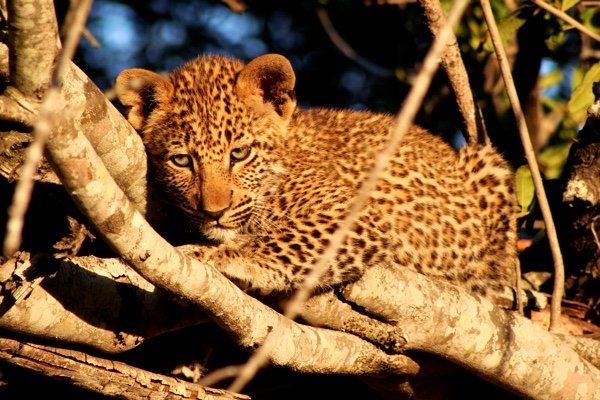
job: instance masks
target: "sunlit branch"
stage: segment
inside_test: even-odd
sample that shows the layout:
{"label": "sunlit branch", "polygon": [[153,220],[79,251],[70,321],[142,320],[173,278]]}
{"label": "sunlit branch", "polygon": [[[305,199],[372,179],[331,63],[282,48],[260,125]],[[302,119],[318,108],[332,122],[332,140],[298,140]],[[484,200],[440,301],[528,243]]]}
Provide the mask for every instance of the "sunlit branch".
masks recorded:
{"label": "sunlit branch", "polygon": [[554,261],[555,276],[551,308],[551,318],[550,331],[555,332],[561,332],[561,301],[564,290],[564,266],[556,231],[535,154],[522,108],[520,104],[513,79],[510,71],[510,67],[492,11],[489,0],[481,0],[484,15],[489,31],[509,98],[517,123],[521,140],[532,176],[540,208],[546,227],[546,232]]}

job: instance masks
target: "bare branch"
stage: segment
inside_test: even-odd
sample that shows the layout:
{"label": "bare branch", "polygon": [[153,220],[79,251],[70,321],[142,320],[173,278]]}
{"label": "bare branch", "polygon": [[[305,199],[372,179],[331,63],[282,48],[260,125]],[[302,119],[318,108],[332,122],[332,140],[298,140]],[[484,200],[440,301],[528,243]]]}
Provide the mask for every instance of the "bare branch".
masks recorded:
{"label": "bare branch", "polygon": [[241,13],[245,11],[247,6],[243,0],[220,0],[224,3],[234,12],[239,13]]}
{"label": "bare branch", "polygon": [[0,266],[0,328],[40,338],[88,346],[107,353],[118,353],[134,348],[149,338],[174,330],[208,321],[208,317],[195,308],[175,301],[165,292],[159,290],[118,259],[104,259],[93,257],[77,257],[61,261],[49,258],[35,257],[31,260],[27,253],[20,253],[18,258],[9,260]]}
{"label": "bare branch", "polygon": [[42,157],[46,140],[49,135],[57,115],[63,105],[62,101],[57,90],[50,90],[41,106],[34,128],[34,139],[26,151],[25,161],[21,173],[21,177],[16,186],[12,202],[8,210],[8,222],[6,228],[6,233],[3,245],[3,253],[6,257],[10,257],[20,248],[25,215],[30,202],[33,185],[33,178]]}
{"label": "bare branch", "polygon": [[531,172],[540,208],[546,227],[546,232],[554,261],[555,276],[551,308],[552,309],[550,329],[553,333],[561,331],[561,301],[564,290],[564,280],[565,276],[563,260],[558,241],[556,230],[550,209],[527,125],[510,71],[510,67],[492,11],[489,0],[481,0],[484,16],[487,24],[508,95],[517,123],[526,158]]}
{"label": "bare branch", "polygon": [[138,400],[154,398],[160,393],[160,398],[177,399],[248,399],[247,396],[220,389],[214,389],[133,367],[124,363],[92,356],[82,352],[20,342],[12,339],[0,338],[0,360],[36,372],[55,378],[66,379],[72,384],[107,396],[117,396],[125,399]]}
{"label": "bare branch", "polygon": [[[43,154],[45,144],[59,112],[63,107],[59,89],[66,71],[72,58],[91,5],[91,0],[78,2],[74,11],[73,26],[70,30],[66,40],[65,46],[55,67],[51,84],[40,107],[38,118],[34,124],[33,141],[27,150],[25,161],[21,174],[21,178],[18,182],[12,203],[9,209],[9,219],[7,225],[7,231],[3,247],[3,254],[8,257],[17,251],[20,246],[25,214],[28,207],[33,186],[33,176],[37,169]],[[55,15],[51,9],[50,14]],[[22,33],[27,31],[23,29]]]}
{"label": "bare branch", "polygon": [[3,120],[15,122],[28,126],[33,126],[35,122],[38,105],[33,105],[24,98],[22,94],[12,87],[8,87],[4,92],[4,96],[0,96],[0,114]]}
{"label": "bare branch", "polygon": [[141,139],[132,127],[89,78],[72,62],[61,87],[61,92],[68,106],[64,113],[67,117],[60,120],[56,129],[61,132],[74,130],[84,133],[96,152],[119,186],[140,212],[146,213],[147,191],[146,174],[147,170],[146,155]]}
{"label": "bare branch", "polygon": [[563,20],[577,29],[584,34],[597,41],[600,42],[600,35],[599,35],[592,31],[576,20],[564,12],[555,8],[552,5],[548,4],[542,0],[532,0],[535,4],[559,18]]}
{"label": "bare branch", "polygon": [[[485,137],[478,114],[475,108],[475,103],[466,70],[460,52],[456,37],[453,33],[447,45],[447,49],[442,56],[441,63],[447,75],[456,98],[457,104],[463,120],[463,124],[466,130],[465,134],[470,143],[485,143]],[[438,35],[440,30],[446,23],[439,0],[418,0],[424,11],[428,26],[434,38]]]}
{"label": "bare branch", "polygon": [[70,24],[60,56],[60,58],[56,66],[54,74],[55,80],[57,85],[61,83],[72,59],[75,53],[76,48],[79,42],[80,37],[85,29],[85,25],[89,12],[91,8],[92,0],[80,0],[76,2],[71,0],[68,12],[70,17]]}

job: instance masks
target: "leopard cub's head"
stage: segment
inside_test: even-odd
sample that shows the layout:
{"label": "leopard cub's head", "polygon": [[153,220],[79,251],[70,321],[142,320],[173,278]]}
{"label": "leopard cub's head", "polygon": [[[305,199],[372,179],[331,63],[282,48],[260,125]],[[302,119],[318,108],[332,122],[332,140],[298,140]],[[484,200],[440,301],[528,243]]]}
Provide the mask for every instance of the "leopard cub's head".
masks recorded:
{"label": "leopard cub's head", "polygon": [[284,149],[286,126],[295,108],[294,86],[295,76],[288,60],[279,55],[269,54],[257,58],[246,65],[239,61],[218,56],[204,56],[185,64],[166,77],[141,69],[124,70],[117,78],[116,88],[119,99],[128,109],[128,120],[141,135],[149,157],[153,182],[166,201],[179,207],[207,238],[220,241],[226,241],[253,230],[253,223],[257,223],[256,215],[264,208],[261,203],[284,171],[281,165]]}

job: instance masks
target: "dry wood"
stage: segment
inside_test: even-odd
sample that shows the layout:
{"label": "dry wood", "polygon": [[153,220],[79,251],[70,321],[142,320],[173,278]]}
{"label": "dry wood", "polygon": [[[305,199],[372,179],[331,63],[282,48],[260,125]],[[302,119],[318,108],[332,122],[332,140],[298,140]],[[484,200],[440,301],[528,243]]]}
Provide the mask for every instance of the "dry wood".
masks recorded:
{"label": "dry wood", "polygon": [[[442,54],[441,63],[447,75],[456,98],[457,105],[462,116],[467,138],[470,143],[483,143],[485,136],[483,132],[482,125],[475,107],[475,102],[464,63],[461,56],[456,37],[452,32],[451,37],[447,44],[447,50]],[[419,3],[424,11],[428,27],[435,39],[446,22],[439,0],[419,0]]]}
{"label": "dry wood", "polygon": [[9,260],[0,266],[0,328],[40,338],[90,347],[109,353],[119,353],[138,346],[147,339],[167,332],[209,321],[201,311],[182,302],[177,302],[165,292],[154,287],[119,259],[105,259],[94,257],[77,257],[61,261],[42,257],[31,257],[26,253],[21,253],[18,258]]}
{"label": "dry wood", "polygon": [[556,332],[561,332],[561,302],[564,292],[564,282],[565,276],[563,260],[555,226],[544,187],[541,175],[522,108],[520,104],[513,79],[510,71],[510,67],[494,17],[489,0],[480,0],[500,68],[507,92],[517,123],[526,158],[531,172],[539,205],[546,227],[546,233],[550,246],[554,262],[554,284],[551,307],[552,311],[550,330]]}
{"label": "dry wood", "polygon": [[0,360],[47,376],[67,381],[76,386],[108,396],[113,396],[124,399],[137,400],[156,398],[175,400],[180,399],[200,399],[205,400],[228,399],[250,399],[246,396],[220,389],[210,388],[144,370],[116,361],[101,358],[77,351],[69,350],[23,342],[12,339],[0,338]]}

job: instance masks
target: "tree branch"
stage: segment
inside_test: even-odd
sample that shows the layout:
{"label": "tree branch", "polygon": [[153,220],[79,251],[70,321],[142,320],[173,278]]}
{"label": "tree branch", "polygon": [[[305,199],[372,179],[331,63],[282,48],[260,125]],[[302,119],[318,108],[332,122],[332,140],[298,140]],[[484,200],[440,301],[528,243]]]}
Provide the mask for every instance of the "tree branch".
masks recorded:
{"label": "tree branch", "polygon": [[546,227],[546,232],[554,261],[555,276],[551,307],[552,308],[550,331],[557,332],[561,331],[561,301],[564,291],[564,282],[565,276],[563,259],[558,241],[557,234],[535,154],[524,115],[510,71],[510,67],[492,11],[489,0],[480,0],[486,21],[506,88],[507,92],[517,123],[521,140],[533,180],[537,197]]}
{"label": "tree branch", "polygon": [[149,283],[120,260],[91,257],[77,257],[61,261],[47,257],[30,257],[28,253],[21,253],[18,258],[9,260],[0,266],[0,328],[39,338],[88,346],[107,353],[118,353],[134,348],[148,339],[174,330],[209,321],[208,317],[195,307],[190,307],[187,303],[174,301],[171,296]]}
{"label": "tree branch", "polygon": [[[57,121],[58,124],[71,124],[61,129],[77,129],[84,133],[89,140],[111,174],[122,189],[141,212],[145,212],[147,207],[146,186],[146,155],[142,141],[133,128],[128,124],[120,113],[88,77],[74,63],[68,63],[60,90],[61,95],[65,102],[70,105],[70,118]],[[39,108],[30,98],[19,92],[14,88],[8,87],[1,97],[0,105],[5,104],[9,113],[14,113],[15,118],[23,119],[24,123],[32,126]],[[0,43],[0,54],[7,50],[6,46]],[[19,108],[13,111],[14,100],[18,103]],[[6,115],[2,113],[2,118],[11,118],[11,114]],[[51,10],[39,10],[39,12],[55,12]]]}
{"label": "tree branch", "polygon": [[[488,300],[481,298],[477,301],[462,289],[441,281],[434,281],[407,269],[393,269],[378,267],[367,271],[361,280],[347,288],[343,293],[345,298],[365,308],[367,312],[394,323],[401,327],[407,340],[406,349],[426,351],[439,355],[477,373],[486,379],[528,398],[562,399],[575,398],[575,393],[585,393],[587,400],[600,397],[600,371],[582,359],[561,339],[535,325],[528,320],[514,313],[494,307]],[[534,364],[544,368],[532,368]]]}
{"label": "tree branch", "polygon": [[52,73],[60,48],[57,25],[54,9],[54,2],[50,0],[8,0],[7,5],[9,33],[10,83],[25,95],[39,101],[45,93],[50,84]]}
{"label": "tree branch", "polygon": [[246,396],[220,389],[214,389],[166,376],[139,369],[117,361],[104,359],[76,351],[20,342],[12,339],[0,338],[0,360],[51,377],[67,380],[72,384],[104,395],[133,400],[139,400],[153,398],[159,393],[161,397],[174,400],[191,398],[207,400],[218,399],[250,399]]}
{"label": "tree branch", "polygon": [[573,18],[564,12],[555,8],[552,5],[548,4],[542,0],[532,0],[536,5],[563,20],[577,29],[582,33],[588,36],[596,41],[600,42],[600,35],[595,33]]}
{"label": "tree branch", "polygon": [[[441,59],[441,63],[447,75],[456,98],[457,104],[463,120],[463,124],[466,130],[465,134],[469,143],[484,143],[484,133],[482,127],[482,123],[475,108],[475,104],[467,73],[460,52],[456,37],[453,32],[448,42],[446,50],[443,54]],[[438,36],[441,29],[446,23],[446,19],[444,16],[439,0],[419,0],[419,3],[424,11],[428,26],[434,38]]]}

